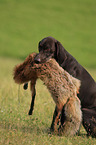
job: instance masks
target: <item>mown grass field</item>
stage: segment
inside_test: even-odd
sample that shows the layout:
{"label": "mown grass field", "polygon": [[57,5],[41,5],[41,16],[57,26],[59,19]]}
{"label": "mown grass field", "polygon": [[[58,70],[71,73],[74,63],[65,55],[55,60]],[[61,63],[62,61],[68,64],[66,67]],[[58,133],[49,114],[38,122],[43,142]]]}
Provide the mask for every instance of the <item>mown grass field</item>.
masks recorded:
{"label": "mown grass field", "polygon": [[[81,127],[80,134],[80,136],[75,136],[71,138],[68,138],[63,136],[51,135],[49,134],[49,130],[51,123],[55,105],[48,91],[41,81],[39,79],[36,86],[37,92],[35,103],[35,105],[34,112],[32,116],[28,116],[28,112],[30,105],[31,98],[30,89],[26,91],[23,90],[23,86],[18,86],[18,85],[14,83],[12,76],[13,70],[13,68],[16,64],[21,62],[21,60],[12,59],[4,58],[0,57],[0,70],[1,68],[0,75],[0,83],[1,81],[0,90],[0,145],[12,144],[13,145],[26,145],[24,144],[33,145],[58,145],[56,144],[65,145],[80,145],[95,145],[96,143],[96,139],[90,138],[92,137],[86,138],[86,133],[83,127]],[[88,69],[96,81],[96,70],[92,69]]]}
{"label": "mown grass field", "polygon": [[80,136],[75,136],[71,138],[62,137],[55,135],[49,134],[49,128],[51,124],[53,112],[55,107],[54,103],[48,91],[41,81],[38,80],[36,88],[37,88],[37,92],[34,112],[32,116],[28,116],[28,112],[30,104],[31,99],[30,88],[26,91],[23,90],[22,86],[19,87],[18,85],[14,83],[12,74],[14,66],[24,60],[27,55],[32,52],[38,52],[38,42],[43,38],[47,36],[52,36],[59,40],[68,51],[88,70],[96,81],[96,0],[67,0],[51,0],[47,1],[43,0],[38,1],[38,0],[33,1],[31,0],[0,0],[0,83],[1,81],[0,90],[0,145],[6,145],[10,144],[15,145],[26,145],[24,144],[33,145],[70,145],[96,145],[96,139],[86,137],[86,133],[83,127],[81,127]]}

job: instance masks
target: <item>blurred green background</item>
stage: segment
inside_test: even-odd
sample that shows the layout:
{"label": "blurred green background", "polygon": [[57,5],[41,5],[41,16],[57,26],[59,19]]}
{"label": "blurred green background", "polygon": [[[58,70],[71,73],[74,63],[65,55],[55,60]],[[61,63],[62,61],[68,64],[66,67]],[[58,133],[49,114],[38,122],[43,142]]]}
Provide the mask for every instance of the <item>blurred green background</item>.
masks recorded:
{"label": "blurred green background", "polygon": [[79,63],[85,67],[94,68],[96,68],[96,0],[41,0],[0,0],[0,56],[24,59],[28,54],[35,51],[36,53],[38,50],[38,42],[45,37],[50,36],[54,37],[55,38],[61,42],[68,52],[70,52],[79,62]]}

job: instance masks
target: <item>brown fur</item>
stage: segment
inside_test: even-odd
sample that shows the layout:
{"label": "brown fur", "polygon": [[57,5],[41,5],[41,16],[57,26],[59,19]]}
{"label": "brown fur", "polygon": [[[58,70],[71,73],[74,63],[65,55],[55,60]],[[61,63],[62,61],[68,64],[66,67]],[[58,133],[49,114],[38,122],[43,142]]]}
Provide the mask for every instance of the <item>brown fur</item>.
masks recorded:
{"label": "brown fur", "polygon": [[56,132],[57,130],[57,124],[61,113],[64,106],[65,113],[65,116],[66,118],[64,122],[63,127],[59,129],[60,134],[62,133],[67,136],[75,135],[77,131],[78,131],[82,120],[82,116],[81,109],[80,101],[77,97],[77,93],[80,87],[80,81],[77,79],[73,77],[62,68],[61,68],[57,62],[53,59],[48,60],[46,63],[41,64],[37,64],[34,62],[34,58],[36,55],[35,53],[31,53],[22,64],[16,66],[14,70],[14,79],[16,83],[20,84],[25,83],[29,81],[31,81],[31,89],[33,93],[32,95],[32,97],[35,91],[35,84],[37,79],[40,78],[44,83],[47,87],[50,92],[57,107],[57,115],[55,119],[54,120],[54,128]]}

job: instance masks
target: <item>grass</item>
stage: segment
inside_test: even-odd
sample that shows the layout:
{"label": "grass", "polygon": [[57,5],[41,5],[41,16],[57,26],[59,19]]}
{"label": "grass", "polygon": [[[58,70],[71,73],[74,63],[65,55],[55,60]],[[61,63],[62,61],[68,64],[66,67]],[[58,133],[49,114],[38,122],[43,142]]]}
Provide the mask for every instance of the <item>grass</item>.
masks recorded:
{"label": "grass", "polygon": [[[55,105],[47,89],[40,80],[37,81],[36,90],[37,88],[37,93],[36,97],[35,104],[34,112],[32,116],[28,116],[28,112],[30,105],[31,97],[29,88],[27,91],[23,91],[23,87],[21,84],[20,88],[17,84],[15,84],[12,77],[13,69],[13,68],[16,64],[21,62],[21,60],[0,57],[0,64],[1,64],[0,68],[2,72],[0,70],[0,80],[1,84],[0,89],[0,143],[1,145],[8,144],[20,144],[37,145],[50,144],[54,145],[58,144],[63,145],[70,145],[74,144],[87,145],[95,145],[96,143],[96,139],[91,138],[91,137],[87,138],[86,136],[86,132],[83,127],[81,127],[80,134],[80,136],[76,136],[68,138],[63,136],[60,137],[60,136],[49,134],[49,128],[51,124],[53,112],[55,107]],[[96,81],[96,69],[88,69],[88,70],[94,78]]]}
{"label": "grass", "polygon": [[30,52],[37,51],[38,43],[41,39],[47,36],[52,36],[54,37],[61,42],[66,49],[83,65],[87,67],[96,68],[96,56],[95,58],[96,50],[96,6],[96,0],[62,0],[47,0],[49,1],[42,0],[38,1],[38,0],[33,1],[29,0],[28,1],[24,0],[0,0],[0,56],[6,56],[18,58],[23,58],[27,56]]}
{"label": "grass", "polygon": [[83,145],[96,145],[96,139],[86,137],[86,132],[83,127],[81,127],[80,136],[75,136],[71,138],[62,137],[54,135],[49,134],[49,129],[52,119],[53,112],[55,107],[54,103],[48,91],[41,81],[38,80],[36,88],[37,88],[37,92],[34,112],[32,116],[27,116],[28,112],[31,98],[30,94],[30,90],[24,91],[22,87],[15,84],[12,78],[13,69],[14,65],[21,62],[29,53],[38,51],[38,42],[43,38],[47,36],[52,36],[59,40],[63,45],[80,63],[82,65],[87,68],[87,69],[96,81],[96,30],[96,0],[58,0],[47,0],[49,1],[42,0],[38,1],[38,0],[33,1],[31,0],[0,0],[0,71],[0,83],[1,81],[0,90],[0,145],[10,145],[8,144],[17,145],[21,144],[36,145],[58,145],[56,144],[65,145],[74,145],[78,144]]}

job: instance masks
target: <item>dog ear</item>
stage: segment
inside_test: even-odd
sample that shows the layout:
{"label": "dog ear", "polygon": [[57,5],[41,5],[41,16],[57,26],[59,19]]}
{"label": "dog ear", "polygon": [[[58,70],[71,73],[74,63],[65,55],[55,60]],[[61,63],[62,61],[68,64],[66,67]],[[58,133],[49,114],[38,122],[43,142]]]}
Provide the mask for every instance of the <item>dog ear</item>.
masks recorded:
{"label": "dog ear", "polygon": [[66,52],[64,48],[60,42],[58,40],[56,43],[55,41],[55,46],[56,50],[55,57],[56,61],[62,66],[67,58]]}

